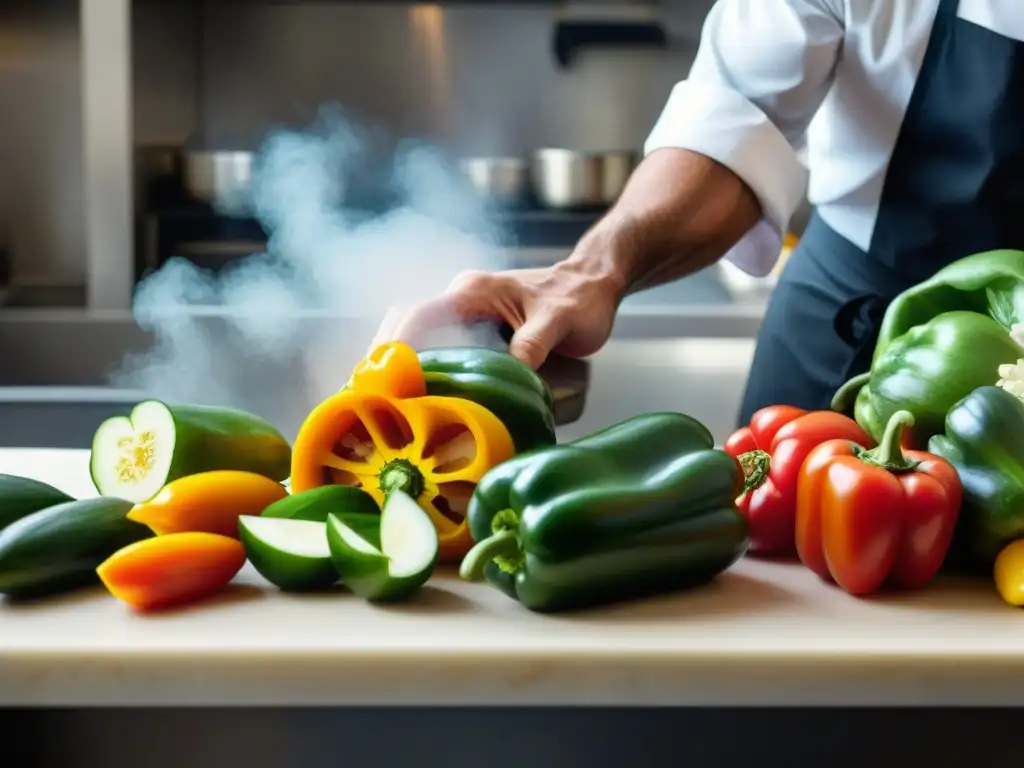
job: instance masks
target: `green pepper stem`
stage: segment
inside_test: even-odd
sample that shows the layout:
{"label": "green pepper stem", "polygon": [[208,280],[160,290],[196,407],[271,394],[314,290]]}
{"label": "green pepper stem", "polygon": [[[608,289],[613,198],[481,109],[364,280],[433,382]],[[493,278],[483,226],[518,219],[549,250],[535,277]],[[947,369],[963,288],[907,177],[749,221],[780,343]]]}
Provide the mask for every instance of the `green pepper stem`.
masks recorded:
{"label": "green pepper stem", "polygon": [[477,582],[484,580],[484,569],[488,563],[499,557],[510,558],[517,558],[520,553],[520,546],[517,533],[514,529],[505,529],[495,533],[476,544],[467,554],[461,563],[459,573],[461,578],[468,581]]}
{"label": "green pepper stem", "polygon": [[737,459],[744,473],[744,493],[754,490],[762,485],[768,478],[771,466],[771,457],[767,452],[757,449],[739,455]]}
{"label": "green pepper stem", "polygon": [[838,389],[832,398],[830,406],[831,410],[838,412],[843,413],[848,411],[852,401],[863,387],[868,383],[871,377],[870,371],[852,377]]}
{"label": "green pepper stem", "polygon": [[915,420],[913,414],[905,409],[894,413],[888,421],[881,440],[876,448],[859,453],[859,458],[867,463],[881,467],[891,472],[910,472],[918,466],[919,462],[907,459],[902,450],[902,437],[905,428],[914,426]]}
{"label": "green pepper stem", "polygon": [[414,499],[418,498],[424,491],[425,483],[422,473],[408,459],[401,458],[388,461],[378,475],[379,490],[386,494],[396,490],[401,490]]}

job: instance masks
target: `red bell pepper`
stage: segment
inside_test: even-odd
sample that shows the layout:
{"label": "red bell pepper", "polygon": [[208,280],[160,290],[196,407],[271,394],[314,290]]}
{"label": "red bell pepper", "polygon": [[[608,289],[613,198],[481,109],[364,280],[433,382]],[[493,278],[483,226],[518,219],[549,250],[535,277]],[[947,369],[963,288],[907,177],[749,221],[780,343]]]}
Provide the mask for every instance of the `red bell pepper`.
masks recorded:
{"label": "red bell pepper", "polygon": [[952,540],[962,498],[961,478],[950,463],[927,452],[901,449],[903,430],[915,423],[911,412],[899,411],[891,417],[878,448],[868,450],[847,440],[830,440],[816,447],[807,458],[800,473],[797,512],[796,545],[801,562],[824,579],[833,581],[852,595],[873,593],[886,584],[905,589],[919,588],[931,580],[940,569]]}
{"label": "red bell pepper", "polygon": [[725,451],[739,460],[746,476],[743,494],[737,500],[737,506],[748,522],[750,541],[749,551],[762,554],[791,555],[795,553],[795,527],[798,475],[806,456],[819,444],[829,439],[845,439],[869,448],[874,442],[853,419],[833,411],[810,412],[788,405],[765,407],[753,414],[750,425],[735,432],[725,444]]}

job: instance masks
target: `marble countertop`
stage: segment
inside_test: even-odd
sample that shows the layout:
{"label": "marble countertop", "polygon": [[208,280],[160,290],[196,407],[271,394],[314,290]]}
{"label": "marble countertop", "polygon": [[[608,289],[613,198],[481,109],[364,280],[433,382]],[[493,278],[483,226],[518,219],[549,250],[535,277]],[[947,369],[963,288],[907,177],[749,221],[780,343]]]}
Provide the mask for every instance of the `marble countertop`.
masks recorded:
{"label": "marble countertop", "polygon": [[[310,596],[285,595],[273,589],[247,568],[226,593],[203,604],[161,615],[137,616],[98,589],[26,606],[0,605],[0,706],[456,704],[909,704],[1018,705],[1024,702],[1023,614],[1004,605],[987,582],[942,581],[919,593],[857,600],[830,587],[796,565],[745,559],[707,588],[582,613],[556,616],[535,615],[486,586],[462,583],[452,574],[438,574],[414,602],[388,608],[370,606],[342,590]],[[86,451],[0,450],[0,471],[33,476],[78,495],[94,495],[86,473]]]}

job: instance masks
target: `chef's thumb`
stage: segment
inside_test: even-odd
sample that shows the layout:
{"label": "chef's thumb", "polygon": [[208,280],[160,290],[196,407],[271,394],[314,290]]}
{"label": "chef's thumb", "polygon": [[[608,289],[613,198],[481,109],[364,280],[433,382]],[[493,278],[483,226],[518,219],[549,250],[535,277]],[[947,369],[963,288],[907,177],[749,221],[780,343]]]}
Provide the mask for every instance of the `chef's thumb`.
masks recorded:
{"label": "chef's thumb", "polygon": [[509,353],[533,369],[539,368],[547,358],[553,348],[562,340],[564,333],[557,317],[549,313],[537,313],[528,319],[513,335],[509,344]]}

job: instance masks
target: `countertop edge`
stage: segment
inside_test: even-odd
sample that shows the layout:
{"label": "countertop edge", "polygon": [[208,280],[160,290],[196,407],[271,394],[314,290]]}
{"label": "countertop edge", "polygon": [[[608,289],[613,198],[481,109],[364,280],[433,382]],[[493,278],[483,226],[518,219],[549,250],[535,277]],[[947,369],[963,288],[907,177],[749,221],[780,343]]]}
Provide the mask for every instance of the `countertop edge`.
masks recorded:
{"label": "countertop edge", "polygon": [[350,659],[291,661],[254,670],[251,663],[214,658],[153,667],[145,658],[95,659],[85,666],[77,659],[27,661],[0,657],[0,706],[40,707],[69,706],[548,706],[789,705],[1024,706],[1024,657],[958,658],[954,665],[945,657],[832,658],[826,667],[803,660],[749,656],[743,658],[651,660],[544,659],[511,661],[496,666],[491,659],[465,660],[456,665],[390,657],[376,665]]}

